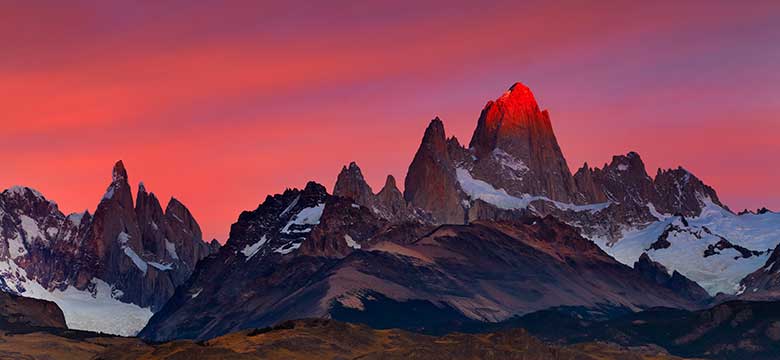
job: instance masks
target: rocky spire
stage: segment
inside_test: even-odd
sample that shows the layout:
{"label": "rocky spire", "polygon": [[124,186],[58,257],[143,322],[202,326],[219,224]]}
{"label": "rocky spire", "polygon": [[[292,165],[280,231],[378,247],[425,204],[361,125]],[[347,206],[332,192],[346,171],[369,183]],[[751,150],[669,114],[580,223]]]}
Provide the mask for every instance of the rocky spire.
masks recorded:
{"label": "rocky spire", "polygon": [[436,222],[443,223],[464,223],[464,210],[460,203],[459,190],[454,166],[447,151],[447,143],[443,124],[438,117],[431,121],[425,132],[420,146],[409,168],[405,181],[404,196],[407,202],[413,206],[424,210],[430,213]]}
{"label": "rocky spire", "polygon": [[[575,184],[565,159],[555,137],[548,112],[541,111],[530,89],[521,83],[516,83],[505,93],[495,101],[489,101],[482,111],[469,146],[481,163],[475,169],[475,176],[502,188],[515,195],[529,194],[545,196],[555,200],[566,202],[575,202],[577,193]],[[508,179],[490,178],[507,171],[512,173],[501,177]]]}
{"label": "rocky spire", "polygon": [[135,211],[141,234],[141,240],[143,249],[152,253],[158,256],[165,256],[165,231],[160,227],[165,225],[164,214],[160,203],[154,193],[148,193],[143,183],[140,183],[137,193]]}
{"label": "rocky spire", "polygon": [[403,195],[397,187],[394,177],[388,175],[385,185],[379,193],[375,194],[365,180],[360,168],[355,162],[351,162],[348,166],[344,166],[341,171],[335,184],[333,194],[336,196],[350,199],[360,205],[370,209],[376,216],[392,222],[396,222],[408,220],[409,213]]}
{"label": "rocky spire", "polygon": [[374,195],[371,188],[367,183],[364,178],[361,170],[355,162],[351,162],[348,167],[344,166],[338,176],[333,192],[334,195],[353,199],[356,203],[369,207],[374,204]]}
{"label": "rocky spire", "polygon": [[407,218],[407,205],[402,193],[397,187],[395,178],[391,175],[388,175],[384,186],[377,195],[378,202],[385,208],[387,209],[389,213],[394,215],[394,218],[399,220]]}

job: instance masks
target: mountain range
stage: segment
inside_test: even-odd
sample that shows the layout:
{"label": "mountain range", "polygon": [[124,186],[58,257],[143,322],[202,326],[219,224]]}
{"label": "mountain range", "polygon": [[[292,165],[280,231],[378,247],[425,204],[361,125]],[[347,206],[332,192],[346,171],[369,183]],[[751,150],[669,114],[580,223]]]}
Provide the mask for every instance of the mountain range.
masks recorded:
{"label": "mountain range", "polygon": [[[56,204],[31,188],[15,187],[0,193],[0,286],[5,292],[56,302],[69,328],[137,336],[155,342],[183,339],[205,340],[301,318],[323,318],[367,325],[375,329],[400,329],[439,336],[454,330],[500,324],[558,308],[581,308],[601,326],[629,314],[672,308],[685,314],[707,314],[708,308],[728,300],[777,300],[780,293],[780,214],[764,209],[736,214],[720,200],[715,190],[685,168],[658,169],[652,178],[636,151],[614,156],[600,168],[584,164],[572,174],[554,133],[549,111],[541,109],[530,89],[518,82],[482,109],[468,147],[446,133],[443,121],[437,117],[428,123],[400,190],[392,175],[377,193],[368,185],[359,166],[353,162],[343,167],[331,192],[315,181],[265,198],[256,208],[241,213],[224,245],[204,242],[197,221],[182,203],[172,197],[164,211],[158,199],[141,182],[134,200],[123,162],[114,165],[111,182],[94,213],[62,215]],[[561,341],[587,340],[613,341],[604,335],[551,339],[548,333],[537,332],[543,339]],[[685,356],[707,355],[674,349]],[[667,340],[652,343],[670,349]]]}
{"label": "mountain range", "polygon": [[202,241],[201,230],[189,210],[175,198],[170,199],[164,211],[158,199],[140,183],[134,204],[124,164],[120,161],[113,168],[111,181],[93,216],[88,211],[66,215],[59,211],[57,204],[33,189],[22,187],[14,187],[0,193],[0,287],[3,291],[18,295],[54,301],[63,310],[69,328],[105,332],[133,336],[143,327],[155,311],[159,310],[173,293],[176,287],[188,279],[198,261],[218,249],[218,242],[208,244]]}

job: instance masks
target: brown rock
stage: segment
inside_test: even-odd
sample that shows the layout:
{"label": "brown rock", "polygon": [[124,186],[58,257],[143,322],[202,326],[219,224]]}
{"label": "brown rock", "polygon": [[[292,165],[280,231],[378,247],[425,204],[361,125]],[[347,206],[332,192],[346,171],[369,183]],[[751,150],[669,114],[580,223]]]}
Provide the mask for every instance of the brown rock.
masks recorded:
{"label": "brown rock", "polygon": [[572,203],[578,200],[575,183],[553,131],[548,112],[540,110],[530,89],[521,83],[515,83],[510,89],[495,101],[488,102],[481,114],[475,131],[469,145],[477,159],[472,175],[514,195],[530,194],[549,197],[554,200]]}
{"label": "brown rock", "polygon": [[464,223],[465,212],[461,203],[460,190],[456,177],[455,168],[449,156],[444,128],[441,121],[437,116],[427,127],[420,146],[409,168],[405,182],[404,198],[411,206],[422,209],[430,213],[436,222],[443,223],[460,224]]}

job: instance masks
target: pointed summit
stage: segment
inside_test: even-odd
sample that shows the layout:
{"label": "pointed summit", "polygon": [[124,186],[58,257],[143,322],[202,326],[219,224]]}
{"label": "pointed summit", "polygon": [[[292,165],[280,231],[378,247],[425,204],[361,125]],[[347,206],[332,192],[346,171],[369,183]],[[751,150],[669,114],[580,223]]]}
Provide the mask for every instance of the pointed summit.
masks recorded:
{"label": "pointed summit", "polygon": [[436,116],[429,124],[425,131],[421,144],[421,148],[425,147],[429,149],[429,151],[446,156],[447,152],[447,142],[443,122]]}
{"label": "pointed summit", "polygon": [[123,181],[127,181],[128,176],[122,160],[118,160],[115,164],[112,171],[112,182]]}
{"label": "pointed summit", "polygon": [[[530,194],[544,196],[554,200],[572,202],[576,200],[576,187],[570,171],[553,131],[548,111],[541,111],[531,90],[521,83],[516,83],[495,101],[489,101],[482,111],[469,146],[480,163],[475,171],[478,178],[486,180],[495,186],[505,189],[514,195]],[[504,173],[503,179],[496,175]]]}
{"label": "pointed summit", "polygon": [[530,88],[519,82],[516,82],[500,97],[495,101],[501,103],[502,103],[516,107],[522,107],[528,109],[533,112],[539,112],[539,107],[533,94]]}
{"label": "pointed summit", "polygon": [[333,192],[333,195],[352,199],[357,203],[364,206],[368,206],[372,205],[373,192],[371,188],[365,180],[361,170],[355,162],[351,162],[348,167],[344,166],[338,176]]}
{"label": "pointed summit", "polygon": [[389,189],[387,190],[391,190],[393,189],[398,190],[397,187],[396,181],[393,175],[388,175],[384,186],[382,190]]}
{"label": "pointed summit", "polygon": [[533,94],[529,88],[518,82],[495,101],[489,101],[482,111],[475,131],[469,146],[475,150],[477,156],[485,156],[496,148],[501,148],[508,153],[515,155],[525,155],[531,150],[529,144],[524,144],[534,140],[530,136],[547,141],[551,137],[557,147],[549,117],[547,111],[541,112]]}
{"label": "pointed summit", "polygon": [[429,212],[437,223],[464,223],[464,211],[461,205],[455,169],[448,152],[446,137],[442,121],[437,117],[431,121],[427,127],[420,146],[410,166],[405,179],[404,197],[409,204]]}

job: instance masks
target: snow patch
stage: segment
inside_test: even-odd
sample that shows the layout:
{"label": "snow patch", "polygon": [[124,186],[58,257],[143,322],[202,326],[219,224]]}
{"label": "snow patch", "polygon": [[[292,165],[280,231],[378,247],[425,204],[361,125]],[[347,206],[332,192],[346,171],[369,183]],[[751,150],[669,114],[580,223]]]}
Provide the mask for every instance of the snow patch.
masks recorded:
{"label": "snow patch", "polygon": [[139,270],[145,275],[148,269],[148,264],[142,259],[137,254],[133,249],[128,246],[124,246],[123,249],[124,253],[128,256]]}
{"label": "snow patch", "polygon": [[126,245],[130,238],[130,235],[123,231],[118,234],[117,239],[120,243],[122,248],[125,255],[129,257],[139,270],[145,275],[148,269],[148,265],[130,246]]}
{"label": "snow patch", "polygon": [[110,184],[102,198],[102,200],[108,200],[113,198],[115,191],[115,189],[114,184]]}
{"label": "snow patch", "polygon": [[15,259],[28,253],[23,241],[19,233],[15,233],[13,236],[7,239],[9,254],[11,259]]}
{"label": "snow patch", "polygon": [[503,209],[526,209],[534,201],[540,200],[548,202],[562,210],[584,211],[597,212],[607,208],[612,202],[584,205],[577,205],[564,203],[552,200],[543,196],[534,196],[526,194],[521,197],[512,196],[502,189],[497,189],[487,182],[473,178],[467,169],[460,168],[456,168],[456,175],[459,183],[464,192],[472,199],[479,199]]}
{"label": "snow patch", "polygon": [[166,250],[171,257],[171,258],[175,259],[179,259],[178,254],[177,255],[175,244],[171,242],[166,238],[165,239],[165,246]]}
{"label": "snow patch", "polygon": [[157,262],[148,262],[147,264],[161,271],[168,271],[173,269],[172,264],[164,264]]}
{"label": "snow patch", "polygon": [[282,246],[274,250],[274,252],[282,254],[288,254],[297,249],[301,247],[301,243],[289,243],[287,244]]}
{"label": "snow patch", "polygon": [[283,211],[279,216],[280,218],[284,216],[295,207],[300,199],[300,195],[298,195]]}
{"label": "snow patch", "polygon": [[47,227],[46,233],[49,237],[50,238],[55,238],[59,231],[59,229],[55,227],[49,227],[48,229]]}
{"label": "snow patch", "polygon": [[203,290],[202,288],[198,288],[195,293],[194,293],[191,295],[190,296],[191,299],[195,299],[196,298],[201,294]]}
{"label": "snow patch", "polygon": [[[685,219],[689,222],[688,228],[681,222],[679,217],[654,214],[660,220],[640,229],[625,229],[620,240],[610,244],[607,239],[599,238],[593,239],[603,250],[619,261],[630,266],[654,243],[667,227],[672,224],[698,233],[701,239],[687,232],[672,232],[667,240],[672,244],[669,248],[648,251],[653,260],[665,265],[670,272],[675,270],[698,283],[712,295],[722,292],[728,294],[734,294],[741,291],[739,281],[749,274],[764,267],[772,249],[776,247],[780,241],[780,214],[745,215],[737,216],[715,204],[707,197],[700,199],[705,205],[699,217]],[[757,251],[765,251],[763,255],[744,258],[735,249],[725,249],[714,255],[704,257],[704,250],[720,241],[720,235],[733,244]],[[710,230],[711,234],[704,231],[704,227]]]}
{"label": "snow patch", "polygon": [[650,214],[659,220],[664,220],[669,218],[673,216],[669,214],[663,214],[657,211],[655,207],[652,203],[647,203],[646,206],[648,207]]}
{"label": "snow patch", "polygon": [[122,292],[100,279],[94,277],[86,290],[80,290],[70,286],[63,290],[46,290],[36,281],[27,279],[26,271],[19,267],[12,261],[0,262],[0,277],[5,279],[10,288],[23,296],[55,302],[63,312],[68,329],[92,331],[124,336],[134,336],[144,327],[153,314],[149,308],[142,308],[134,304],[122,302],[118,299],[122,296]]}
{"label": "snow patch", "polygon": [[511,171],[510,172],[511,177],[517,180],[522,179],[522,175],[529,170],[528,166],[521,160],[516,158],[499,148],[495,148],[491,154],[494,159],[504,168]]}
{"label": "snow patch", "polygon": [[240,251],[244,254],[245,258],[246,256],[246,261],[247,261],[253,257],[262,247],[268,240],[266,235],[264,234],[259,241],[255,242],[255,243],[250,245],[246,245],[244,249]]}
{"label": "snow patch", "polygon": [[26,235],[28,242],[32,242],[32,240],[37,238],[43,240],[47,239],[41,234],[38,224],[35,220],[25,215],[20,215],[21,224],[22,228]]}
{"label": "snow patch", "polygon": [[355,241],[354,240],[350,235],[344,235],[344,238],[348,247],[355,249],[361,249],[361,245]]}
{"label": "snow patch", "polygon": [[624,164],[620,164],[617,166],[617,170],[621,171],[625,171],[628,170],[629,166],[630,165]]}
{"label": "snow patch", "polygon": [[310,232],[312,228],[298,229],[291,229],[291,227],[295,225],[299,226],[306,225],[318,225],[325,205],[323,202],[313,207],[304,208],[287,223],[281,231],[281,233],[287,234],[294,233],[301,233]]}

